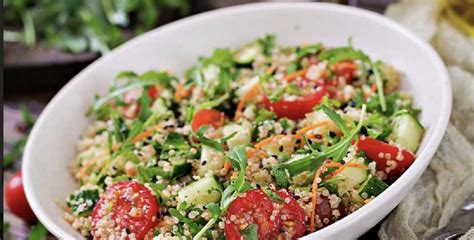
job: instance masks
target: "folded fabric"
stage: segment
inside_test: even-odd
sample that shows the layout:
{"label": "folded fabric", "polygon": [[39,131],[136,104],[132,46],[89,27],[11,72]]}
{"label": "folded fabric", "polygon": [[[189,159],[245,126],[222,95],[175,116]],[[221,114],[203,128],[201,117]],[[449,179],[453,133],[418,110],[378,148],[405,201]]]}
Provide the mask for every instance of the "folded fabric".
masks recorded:
{"label": "folded fabric", "polygon": [[[438,150],[427,169],[408,195],[383,223],[378,234],[381,239],[423,239],[428,237],[437,230],[447,225],[455,213],[474,192],[474,98],[474,39],[467,37],[458,31],[446,20],[438,20],[440,9],[439,1],[425,0],[406,0],[389,6],[385,14],[397,21],[433,45],[448,66],[448,70],[453,90],[453,107],[449,126]],[[474,239],[474,227],[473,228],[460,239]]]}

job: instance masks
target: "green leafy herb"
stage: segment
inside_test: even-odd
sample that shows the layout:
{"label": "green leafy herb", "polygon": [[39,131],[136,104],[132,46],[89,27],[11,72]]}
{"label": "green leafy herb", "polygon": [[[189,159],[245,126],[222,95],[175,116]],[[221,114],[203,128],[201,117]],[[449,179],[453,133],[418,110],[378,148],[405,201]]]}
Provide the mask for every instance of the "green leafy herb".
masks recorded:
{"label": "green leafy herb", "polygon": [[202,231],[199,230],[203,227],[201,225],[190,219],[184,216],[177,210],[173,208],[171,208],[168,210],[171,215],[177,218],[180,222],[188,224],[191,234],[195,234]]}
{"label": "green leafy herb", "polygon": [[220,142],[216,141],[217,140],[210,139],[204,136],[204,132],[211,127],[208,125],[204,125],[206,126],[201,126],[198,130],[196,134],[199,141],[199,142],[216,150],[222,152],[224,152],[224,148],[222,146]]}
{"label": "green leafy herb", "polygon": [[320,44],[313,44],[315,45],[310,45],[302,47],[297,50],[297,58],[300,59],[303,57],[314,54],[318,53],[322,48],[322,45]]}
{"label": "green leafy herb", "polygon": [[47,236],[48,231],[46,229],[41,223],[39,223],[35,225],[31,228],[31,232],[30,235],[28,239],[31,240],[45,240]]}
{"label": "green leafy herb", "polygon": [[249,225],[241,231],[241,236],[246,240],[258,240],[258,225],[256,224],[253,224]]}
{"label": "green leafy herb", "polygon": [[91,212],[97,202],[98,202],[99,198],[99,190],[97,189],[86,189],[82,188],[77,192],[70,195],[67,200],[67,206],[71,208],[73,214],[77,216],[83,216]]}
{"label": "green leafy herb", "polygon": [[262,46],[263,52],[265,55],[270,56],[272,51],[276,45],[275,40],[275,35],[271,34],[269,34],[262,38],[258,39],[257,38],[257,43],[258,43]]}
{"label": "green leafy herb", "polygon": [[[365,104],[362,107],[362,112],[358,124],[351,131],[347,132],[339,142],[331,146],[323,151],[324,152],[315,151],[312,153],[274,166],[280,171],[276,171],[281,173],[282,169],[286,169],[291,176],[293,176],[307,170],[314,171],[327,159],[331,159],[335,162],[339,162],[347,153],[353,139],[358,134],[360,130],[363,125],[366,108]],[[342,125],[342,120],[334,114],[330,113],[328,116],[330,117],[332,121],[337,122]]]}
{"label": "green leafy herb", "polygon": [[158,22],[159,10],[165,8],[179,10],[181,14],[189,14],[190,4],[188,0],[145,0],[141,1],[131,0],[114,1],[110,0],[92,1],[41,1],[25,0],[21,1],[4,1],[5,14],[4,18],[6,27],[10,31],[3,31],[7,37],[5,41],[19,42],[33,48],[39,42],[43,42],[46,47],[51,47],[76,53],[85,52],[98,52],[105,53],[117,46],[129,38],[123,31],[128,31],[135,34],[141,33],[156,26]]}
{"label": "green leafy herb", "polygon": [[342,47],[338,48],[335,48],[326,50],[322,52],[319,56],[320,61],[327,60],[328,62],[328,66],[330,66],[338,62],[344,61],[347,60],[360,60],[363,62],[370,62],[370,58],[364,53],[362,51],[353,49],[352,47]]}
{"label": "green leafy herb", "polygon": [[375,79],[376,84],[377,88],[378,95],[380,102],[382,112],[384,112],[388,109],[387,108],[385,100],[383,83],[381,74],[379,69],[377,65],[373,62],[371,62],[371,66],[374,73]]}

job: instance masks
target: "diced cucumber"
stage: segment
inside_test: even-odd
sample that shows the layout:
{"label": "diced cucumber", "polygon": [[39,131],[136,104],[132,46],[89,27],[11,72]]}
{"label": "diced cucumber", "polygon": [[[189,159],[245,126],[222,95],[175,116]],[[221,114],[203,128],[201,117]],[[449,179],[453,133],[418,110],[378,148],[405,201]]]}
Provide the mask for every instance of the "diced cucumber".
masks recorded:
{"label": "diced cucumber", "polygon": [[421,141],[422,137],[424,133],[424,129],[422,125],[418,121],[418,120],[411,115],[407,113],[408,114],[403,114],[394,118],[392,122],[393,128],[392,134],[389,136],[390,140],[397,144],[401,147],[411,152],[416,152]]}
{"label": "diced cucumber", "polygon": [[168,109],[165,100],[162,98],[157,98],[153,103],[150,109],[151,109],[152,112],[157,113],[161,115],[164,115],[167,111]]}
{"label": "diced cucumber", "polygon": [[366,180],[368,176],[368,170],[366,169],[354,167],[346,167],[339,173],[335,176],[336,180],[334,182],[338,192],[340,196],[349,191],[356,188],[358,186]]}
{"label": "diced cucumber", "polygon": [[180,190],[178,194],[177,199],[179,203],[186,202],[193,205],[203,204],[207,204],[213,202],[217,202],[221,199],[222,186],[217,180],[214,175],[207,175],[207,176],[196,181],[187,186]]}
{"label": "diced cucumber", "polygon": [[232,134],[236,131],[236,135],[226,141],[226,142],[228,146],[231,150],[236,147],[250,142],[251,140],[251,128],[252,128],[251,124],[247,122],[243,122],[242,125],[235,124],[231,124],[224,126],[223,131],[224,135],[227,136]]}
{"label": "diced cucumber", "polygon": [[223,168],[224,162],[224,154],[206,145],[203,145],[202,147],[200,159],[200,164],[198,167],[198,173],[200,177],[204,176],[209,172],[215,173],[219,171]]}
{"label": "diced cucumber", "polygon": [[258,44],[256,43],[252,43],[254,44],[247,45],[237,50],[234,54],[234,61],[239,64],[244,65],[252,63],[255,60],[256,56],[262,52],[262,47]]}
{"label": "diced cucumber", "polygon": [[366,199],[373,196],[375,197],[382,193],[385,189],[389,187],[389,185],[383,181],[376,177],[372,175],[369,175],[368,179],[360,186],[359,190],[359,194],[362,198]]}

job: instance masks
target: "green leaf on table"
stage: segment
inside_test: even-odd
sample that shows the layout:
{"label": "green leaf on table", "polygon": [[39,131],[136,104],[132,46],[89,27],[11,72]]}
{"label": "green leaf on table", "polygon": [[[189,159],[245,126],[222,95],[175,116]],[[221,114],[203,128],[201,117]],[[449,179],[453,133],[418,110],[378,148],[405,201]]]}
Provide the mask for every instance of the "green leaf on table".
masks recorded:
{"label": "green leaf on table", "polygon": [[30,236],[27,238],[30,240],[45,240],[47,236],[48,231],[46,229],[41,223],[37,223],[37,224],[32,226]]}

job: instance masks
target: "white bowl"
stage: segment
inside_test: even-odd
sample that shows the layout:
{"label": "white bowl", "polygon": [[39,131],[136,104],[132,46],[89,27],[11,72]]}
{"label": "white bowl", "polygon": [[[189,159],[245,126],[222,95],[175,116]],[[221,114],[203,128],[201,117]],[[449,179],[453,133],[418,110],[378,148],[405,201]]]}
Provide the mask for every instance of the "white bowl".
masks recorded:
{"label": "white bowl", "polygon": [[48,105],[41,115],[32,131],[26,147],[23,162],[23,172],[26,196],[34,212],[47,229],[59,238],[70,239],[82,237],[63,219],[63,210],[57,205],[56,201],[63,203],[65,198],[78,186],[69,172],[68,167],[76,152],[75,147],[81,133],[91,121],[85,115],[96,93],[106,93],[116,74],[122,70],[133,70],[141,72],[151,69],[167,69],[177,74],[181,74],[197,60],[198,56],[209,55],[216,47],[235,47],[268,33],[275,33],[280,44],[300,44],[305,41],[310,42],[322,42],[330,46],[346,45],[350,35],[355,47],[364,50],[374,59],[380,59],[392,64],[406,75],[401,88],[413,95],[416,105],[422,109],[421,122],[426,128],[426,133],[418,153],[418,158],[404,174],[382,194],[370,203],[354,213],[331,225],[306,237],[314,239],[349,239],[358,237],[379,222],[400,202],[419,178],[435,153],[447,126],[451,108],[451,87],[445,67],[438,56],[429,45],[387,18],[371,12],[350,7],[329,4],[313,3],[259,3],[222,9],[193,16],[156,29],[132,40],[99,59],[80,73],[65,86]]}

